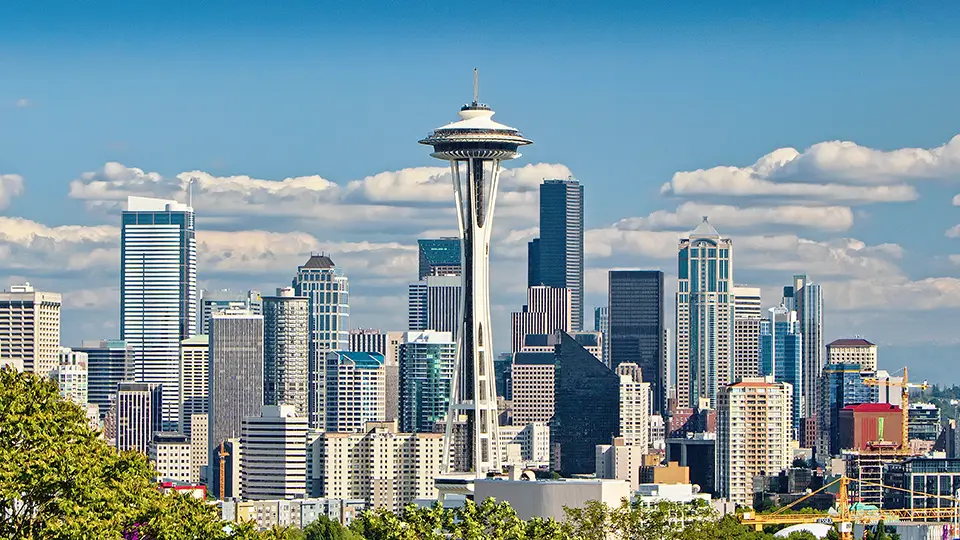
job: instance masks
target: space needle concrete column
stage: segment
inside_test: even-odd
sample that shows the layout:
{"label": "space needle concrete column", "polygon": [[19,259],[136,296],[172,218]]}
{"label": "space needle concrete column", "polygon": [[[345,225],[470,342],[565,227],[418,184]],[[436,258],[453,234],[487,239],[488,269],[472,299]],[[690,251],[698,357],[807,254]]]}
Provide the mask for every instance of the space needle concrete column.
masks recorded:
{"label": "space needle concrete column", "polygon": [[457,349],[445,435],[446,455],[450,456],[457,450],[451,472],[472,473],[476,478],[484,477],[488,471],[500,472],[497,410],[489,283],[489,247],[502,161],[520,157],[519,147],[532,143],[516,129],[493,121],[494,111],[478,101],[477,75],[474,71],[474,101],[462,107],[459,113],[460,120],[436,129],[419,143],[434,147],[433,157],[449,161],[462,245],[462,294]]}

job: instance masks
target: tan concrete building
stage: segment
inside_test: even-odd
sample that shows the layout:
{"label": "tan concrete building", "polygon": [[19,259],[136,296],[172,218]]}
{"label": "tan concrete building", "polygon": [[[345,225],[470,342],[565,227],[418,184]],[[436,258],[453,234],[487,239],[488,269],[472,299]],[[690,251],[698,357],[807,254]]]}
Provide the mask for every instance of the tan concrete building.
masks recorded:
{"label": "tan concrete building", "polygon": [[650,445],[649,437],[650,433],[649,417],[651,388],[649,383],[643,382],[641,370],[639,366],[633,363],[621,363],[616,370],[620,378],[619,392],[620,396],[620,435],[624,440],[625,444],[639,446],[645,454]]}
{"label": "tan concrete building", "polygon": [[331,498],[365,500],[371,507],[398,511],[413,500],[436,498],[435,477],[441,473],[443,462],[443,435],[438,433],[399,433],[396,422],[370,422],[363,433],[321,433],[310,445],[311,470],[313,491],[324,497]]}
{"label": "tan concrete building", "polygon": [[191,465],[190,482],[199,484],[203,480],[205,480],[204,469],[208,466],[209,460],[208,425],[208,419],[206,414],[193,414],[190,419],[190,432],[189,439],[191,447]]}
{"label": "tan concrete building", "polygon": [[12,285],[9,290],[0,292],[0,366],[10,365],[19,371],[34,372],[42,376],[46,376],[59,365],[60,347],[60,322],[61,294],[37,291],[28,283],[22,285]]}
{"label": "tan concrete building", "polygon": [[149,445],[148,458],[155,467],[157,480],[162,480],[188,483],[191,482],[192,454],[190,441],[183,435],[179,433],[161,433],[157,432],[153,437]]}
{"label": "tan concrete building", "polygon": [[827,345],[827,356],[828,364],[835,364],[848,363],[859,364],[862,371],[876,371],[878,366],[877,353],[877,346],[863,338],[857,337],[835,340]]}
{"label": "tan concrete building", "polygon": [[717,490],[719,495],[738,505],[751,506],[753,499],[753,477],[762,474],[776,474],[790,465],[792,454],[791,449],[793,386],[788,383],[774,383],[772,378],[747,378],[742,381],[722,388],[718,395],[717,442],[716,460]]}
{"label": "tan concrete building", "polygon": [[629,482],[632,491],[637,490],[640,483],[640,472],[644,462],[646,449],[638,445],[629,444],[621,437],[613,438],[612,445],[596,445],[596,474],[598,478],[623,480]]}
{"label": "tan concrete building", "polygon": [[533,423],[548,423],[554,414],[555,396],[554,384],[555,380],[555,358],[553,352],[516,352],[514,356],[511,374],[511,388],[513,404],[513,424],[521,426]]}

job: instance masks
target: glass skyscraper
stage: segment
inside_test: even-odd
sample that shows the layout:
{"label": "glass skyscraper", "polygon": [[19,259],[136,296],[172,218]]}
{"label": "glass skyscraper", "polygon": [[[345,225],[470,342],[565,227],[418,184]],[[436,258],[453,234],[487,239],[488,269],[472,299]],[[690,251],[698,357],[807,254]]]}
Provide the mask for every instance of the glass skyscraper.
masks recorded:
{"label": "glass skyscraper", "polygon": [[877,402],[879,391],[877,386],[868,386],[864,380],[876,377],[876,371],[862,371],[859,364],[840,363],[825,366],[820,380],[819,417],[817,421],[818,437],[816,452],[817,459],[821,460],[840,452],[839,433],[839,415],[844,406]]}
{"label": "glass skyscraper", "polygon": [[197,328],[197,305],[195,216],[192,208],[177,201],[129,196],[127,206],[122,216],[121,253],[121,289],[120,338],[134,349],[133,377],[136,382],[162,385],[162,430],[177,431],[179,420],[180,340],[193,336]]}
{"label": "glass skyscraper", "polygon": [[793,285],[784,288],[784,302],[787,307],[797,311],[800,330],[803,342],[803,369],[804,385],[802,391],[804,398],[804,406],[802,411],[798,411],[794,415],[806,418],[816,417],[818,392],[816,383],[826,363],[822,333],[822,321],[823,301],[821,285],[810,282],[806,275],[794,275]]}
{"label": "glass skyscraper", "polygon": [[96,340],[94,341],[83,341],[81,347],[73,347],[74,351],[87,353],[88,359],[88,403],[98,406],[100,420],[104,419],[115,402],[119,382],[132,380],[134,355],[133,348],[123,341],[117,340]]}
{"label": "glass skyscraper", "polygon": [[461,239],[449,237],[436,239],[418,239],[419,259],[418,280],[422,280],[429,276],[456,275],[460,276],[462,272],[461,261]]}
{"label": "glass skyscraper", "polygon": [[[793,411],[801,411],[803,402],[802,387],[803,387],[802,340],[796,313],[781,305],[770,309],[768,318],[760,321],[760,371],[762,376],[773,376],[776,382],[786,382],[792,385]],[[794,438],[797,438],[801,416],[794,414],[792,422]]]}
{"label": "glass skyscraper", "polygon": [[319,428],[324,417],[325,391],[324,373],[326,352],[349,350],[349,294],[348,279],[335,265],[330,257],[321,254],[311,256],[305,264],[298,267],[298,272],[292,283],[295,295],[309,297],[309,380],[308,401],[310,428]]}
{"label": "glass skyscraper", "polygon": [[400,384],[400,400],[399,411],[401,432],[434,432],[437,422],[442,422],[447,416],[449,408],[450,390],[453,375],[456,346],[453,336],[450,332],[439,332],[427,330],[420,332],[407,332],[400,345],[399,358]]}
{"label": "glass skyscraper", "polygon": [[650,383],[653,394],[653,410],[656,415],[665,408],[665,386],[669,383],[660,379],[665,370],[661,364],[664,358],[662,347],[664,310],[664,275],[662,271],[623,270],[609,272],[608,338],[609,342],[610,368],[614,370],[622,363],[632,363],[640,367],[644,383]]}
{"label": "glass skyscraper", "polygon": [[681,406],[698,407],[700,398],[709,399],[710,407],[715,407],[717,390],[729,384],[732,374],[734,326],[733,259],[732,240],[722,237],[704,216],[703,222],[687,237],[680,240],[678,254],[678,282],[676,318],[677,345],[676,350],[678,400]]}
{"label": "glass skyscraper", "polygon": [[[571,314],[573,331],[581,331],[583,326],[583,236],[584,232],[583,209],[583,186],[576,180],[545,180],[540,187],[540,239],[535,245],[528,248],[528,254],[539,250],[539,260],[537,266],[540,284],[552,287],[571,289]],[[528,282],[533,276],[528,268]]]}

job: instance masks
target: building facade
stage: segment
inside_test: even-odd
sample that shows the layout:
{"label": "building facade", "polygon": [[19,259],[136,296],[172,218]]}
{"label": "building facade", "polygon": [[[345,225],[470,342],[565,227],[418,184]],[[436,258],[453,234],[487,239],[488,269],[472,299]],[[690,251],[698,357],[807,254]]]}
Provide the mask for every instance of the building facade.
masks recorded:
{"label": "building facade", "polygon": [[161,397],[159,386],[142,383],[132,383],[127,382],[118,384],[116,402],[116,446],[120,451],[135,450],[146,455],[154,432],[158,430],[162,422],[159,404]]}
{"label": "building facade", "polygon": [[99,410],[100,420],[104,419],[114,404],[117,393],[117,385],[124,381],[132,381],[134,352],[132,346],[121,340],[91,340],[82,342],[81,347],[73,347],[74,351],[87,353],[88,381],[88,403],[97,406]]}
{"label": "building facade", "polygon": [[61,398],[72,401],[85,409],[88,404],[88,390],[89,386],[88,369],[88,357],[86,353],[68,348],[61,348],[59,363],[48,375],[57,382]]}
{"label": "building facade", "polygon": [[732,288],[733,282],[733,241],[722,237],[706,218],[687,238],[681,239],[679,244],[678,287],[676,307],[677,350],[677,392],[680,403],[692,407],[698,406],[700,398],[707,398],[714,407],[718,389],[728,384],[732,375],[734,298]]}
{"label": "building facade", "polygon": [[620,409],[619,415],[620,427],[618,436],[622,438],[625,444],[638,446],[646,450],[650,445],[650,397],[652,393],[650,383],[643,382],[641,368],[635,364],[629,363],[622,363],[617,366],[616,371],[620,379],[619,389]]}
{"label": "building facade", "polygon": [[788,309],[794,310],[798,313],[799,331],[802,337],[803,363],[803,387],[804,407],[801,413],[802,417],[816,419],[818,408],[819,389],[817,383],[825,364],[823,333],[823,299],[821,286],[810,281],[806,275],[795,275],[793,285],[785,288],[784,299]]}
{"label": "building facade", "polygon": [[653,392],[652,408],[655,413],[663,412],[666,402],[665,382],[662,377],[666,369],[661,364],[664,359],[663,343],[664,323],[664,275],[662,271],[624,271],[609,271],[609,312],[610,366],[613,370],[621,363],[636,364],[642,372],[645,382],[649,383]]}
{"label": "building facade", "polygon": [[604,364],[610,367],[610,346],[609,342],[610,338],[609,327],[609,306],[596,307],[594,314],[594,331],[601,333],[603,341],[602,360]]}
{"label": "building facade", "polygon": [[876,371],[878,367],[877,354],[877,346],[869,341],[859,338],[848,338],[835,340],[826,346],[827,354],[828,364],[857,364],[865,371]]}
{"label": "building facade", "polygon": [[19,371],[33,372],[45,378],[59,364],[60,342],[60,322],[61,294],[37,291],[28,283],[22,285],[12,285],[9,290],[0,292],[0,366],[8,365]]}
{"label": "building facade", "polygon": [[283,288],[276,291],[276,296],[263,297],[264,337],[264,404],[269,405],[285,404],[294,406],[298,417],[307,418],[309,413],[308,393],[309,385],[309,296],[295,296],[293,288]]}
{"label": "building facade", "polygon": [[192,455],[191,446],[188,438],[180,433],[161,432],[155,434],[149,444],[148,457],[156,469],[156,476],[158,481],[168,481],[188,483],[192,481]]}
{"label": "building facade", "polygon": [[418,239],[418,246],[418,281],[430,276],[462,275],[461,256],[461,239],[456,237],[444,237],[435,239]]}
{"label": "building facade", "polygon": [[746,377],[760,377],[760,322],[762,318],[761,301],[761,293],[759,288],[736,286],[733,288],[734,298],[734,353],[731,381],[736,382]]}
{"label": "building facade", "polygon": [[291,499],[303,497],[306,492],[306,472],[308,423],[306,417],[298,416],[295,405],[264,405],[259,416],[244,418],[241,442],[243,448],[241,462],[241,492],[244,500]]}
{"label": "building facade", "polygon": [[571,310],[572,290],[545,286],[540,285],[527,288],[527,301],[521,312],[514,312],[511,316],[513,352],[518,351],[522,348],[525,336],[531,334],[551,334],[556,331],[571,332],[572,322]]}
{"label": "building facade", "polygon": [[551,352],[520,352],[514,353],[510,379],[513,414],[513,424],[522,426],[534,423],[548,423],[554,415],[555,396],[554,391],[555,353]]}
{"label": "building facade", "polygon": [[540,187],[539,283],[550,287],[570,289],[571,298],[570,311],[572,324],[569,330],[578,331],[583,329],[583,236],[584,232],[583,209],[583,186],[576,180],[545,180]]}
{"label": "building facade", "polygon": [[458,329],[461,298],[461,277],[457,275],[428,276],[415,283],[411,283],[408,288],[408,330],[413,331],[431,330],[449,332],[455,336]]}
{"label": "building facade", "polygon": [[262,298],[259,290],[249,290],[245,293],[236,292],[229,289],[221,289],[217,290],[200,290],[198,325],[198,335],[210,335],[210,318],[216,312],[229,309],[246,309],[257,315],[262,314]]}
{"label": "building facade", "polygon": [[326,354],[326,409],[325,430],[329,432],[348,433],[360,432],[364,429],[367,422],[384,422],[386,413],[386,389],[384,357],[378,353],[339,351],[331,351]]}
{"label": "building facade", "polygon": [[400,346],[400,396],[399,413],[402,432],[432,432],[436,423],[447,417],[456,348],[456,343],[449,332],[422,331],[424,332],[408,332]]}
{"label": "building facade", "polygon": [[[799,325],[795,311],[791,311],[782,305],[769,309],[769,317],[761,321],[760,330],[760,347],[761,353],[760,372],[763,377],[773,376],[776,382],[785,382],[791,384],[793,391],[793,411],[804,411],[802,390],[804,385],[803,373],[802,337],[799,331]],[[793,430],[794,438],[799,438],[800,417],[796,413],[793,417]]]}
{"label": "building facade", "polygon": [[839,419],[840,411],[850,405],[876,402],[878,395],[877,386],[867,386],[865,380],[877,377],[875,372],[862,370],[859,364],[852,363],[826,364],[820,379],[821,388],[817,426],[818,433],[816,451],[817,459],[822,461],[829,456],[838,455],[840,451],[839,434]]}
{"label": "building facade", "polygon": [[208,411],[210,384],[209,374],[210,370],[209,360],[210,342],[209,335],[198,335],[181,341],[181,363],[180,406],[182,432],[189,438],[193,427],[192,420],[193,415],[206,415]]}

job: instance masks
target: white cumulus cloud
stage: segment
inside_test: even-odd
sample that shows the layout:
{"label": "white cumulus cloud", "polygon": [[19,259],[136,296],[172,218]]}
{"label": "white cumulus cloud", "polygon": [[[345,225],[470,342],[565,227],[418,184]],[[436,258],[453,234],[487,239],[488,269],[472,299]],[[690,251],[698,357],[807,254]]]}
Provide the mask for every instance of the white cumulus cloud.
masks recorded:
{"label": "white cumulus cloud", "polygon": [[849,230],[853,223],[853,211],[847,206],[810,206],[794,205],[755,207],[742,208],[733,206],[685,202],[674,211],[658,210],[644,217],[625,218],[615,223],[614,228],[629,230],[673,230],[689,228],[690,224],[697,224],[702,216],[709,216],[712,222],[722,223],[724,227],[739,228],[763,225],[784,225],[833,231]]}
{"label": "white cumulus cloud", "polygon": [[20,175],[12,174],[0,174],[0,209],[7,208],[13,198],[22,194],[24,187],[23,179]]}

